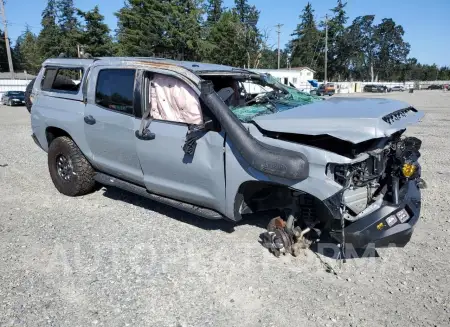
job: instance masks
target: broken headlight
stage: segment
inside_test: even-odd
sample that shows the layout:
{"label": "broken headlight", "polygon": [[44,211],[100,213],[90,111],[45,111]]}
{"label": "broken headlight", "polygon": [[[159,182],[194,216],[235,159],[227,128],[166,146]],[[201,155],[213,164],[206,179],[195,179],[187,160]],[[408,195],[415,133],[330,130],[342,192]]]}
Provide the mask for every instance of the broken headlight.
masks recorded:
{"label": "broken headlight", "polygon": [[398,167],[397,172],[403,177],[410,179],[416,178],[420,173],[420,167],[418,163],[418,159],[420,158],[420,150],[422,142],[418,138],[412,137],[407,137],[397,142],[391,144],[391,148],[393,151],[396,164]]}
{"label": "broken headlight", "polygon": [[339,184],[343,186],[345,185],[350,172],[351,172],[352,178],[351,184],[357,187],[361,187],[365,186],[369,183],[376,180],[384,173],[386,165],[386,156],[382,153],[376,156],[370,156],[366,160],[359,162],[351,164],[342,165],[336,164],[329,164],[328,169],[329,174],[333,175],[335,181]]}

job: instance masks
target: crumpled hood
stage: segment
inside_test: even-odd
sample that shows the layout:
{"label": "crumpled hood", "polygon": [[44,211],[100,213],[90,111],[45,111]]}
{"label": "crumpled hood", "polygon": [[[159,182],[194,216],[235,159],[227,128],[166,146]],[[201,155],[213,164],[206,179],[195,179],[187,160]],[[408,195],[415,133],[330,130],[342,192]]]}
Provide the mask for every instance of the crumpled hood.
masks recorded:
{"label": "crumpled hood", "polygon": [[404,102],[395,100],[374,98],[333,98],[328,100],[301,106],[277,113],[255,117],[253,121],[264,130],[275,132],[311,135],[329,135],[355,144],[375,138],[385,137],[405,128],[409,125],[416,123],[425,115]]}

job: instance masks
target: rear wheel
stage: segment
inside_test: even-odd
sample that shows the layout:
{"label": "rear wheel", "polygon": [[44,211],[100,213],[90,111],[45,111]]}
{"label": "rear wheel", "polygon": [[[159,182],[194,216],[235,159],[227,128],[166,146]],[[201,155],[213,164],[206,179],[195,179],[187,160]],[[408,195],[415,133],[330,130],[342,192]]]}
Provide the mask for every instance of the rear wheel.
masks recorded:
{"label": "rear wheel", "polygon": [[73,140],[68,137],[64,136],[54,139],[49,147],[48,154],[48,164],[50,175],[55,186],[60,193],[70,196],[78,196],[87,194],[95,190],[95,182],[94,177],[95,171],[80,150]]}

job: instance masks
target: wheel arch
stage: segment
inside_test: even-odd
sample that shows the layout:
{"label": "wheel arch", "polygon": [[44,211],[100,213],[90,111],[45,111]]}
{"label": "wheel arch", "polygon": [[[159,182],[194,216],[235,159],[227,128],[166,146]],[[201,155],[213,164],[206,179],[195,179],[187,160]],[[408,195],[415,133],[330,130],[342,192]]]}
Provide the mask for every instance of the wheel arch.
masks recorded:
{"label": "wheel arch", "polygon": [[234,198],[234,219],[237,221],[241,220],[245,214],[252,214],[258,212],[287,208],[292,205],[292,194],[293,190],[288,187],[288,186],[272,182],[253,180],[241,183]]}
{"label": "wheel arch", "polygon": [[334,222],[333,213],[336,209],[334,205],[328,201],[322,201],[312,194],[302,191],[294,189],[286,185],[271,182],[261,181],[246,181],[240,185],[234,200],[234,216],[236,221],[243,220],[243,215],[250,214],[254,214],[260,212],[278,211],[278,214],[282,215],[286,212],[285,209],[294,213],[297,218],[304,220],[316,219],[319,227],[331,227]]}
{"label": "wheel arch", "polygon": [[48,126],[45,131],[45,134],[47,142],[47,146],[51,146],[49,145],[53,142],[52,141],[59,137],[66,136],[73,140],[76,143],[72,136],[65,130],[61,128],[53,126]]}

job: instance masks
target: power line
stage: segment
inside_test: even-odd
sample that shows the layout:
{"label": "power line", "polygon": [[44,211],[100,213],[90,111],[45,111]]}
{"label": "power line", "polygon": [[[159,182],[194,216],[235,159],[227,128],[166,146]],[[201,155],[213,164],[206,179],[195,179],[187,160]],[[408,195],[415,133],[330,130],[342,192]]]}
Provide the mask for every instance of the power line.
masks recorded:
{"label": "power line", "polygon": [[14,25],[17,26],[22,26],[26,28],[28,27],[30,29],[42,29],[40,28],[42,27],[29,25],[27,24],[11,22],[7,21],[6,24],[8,26]]}

